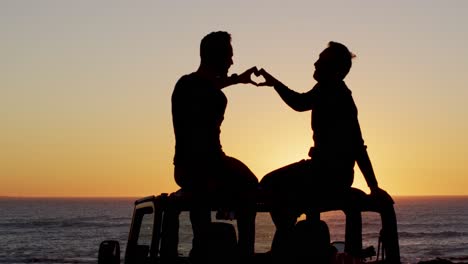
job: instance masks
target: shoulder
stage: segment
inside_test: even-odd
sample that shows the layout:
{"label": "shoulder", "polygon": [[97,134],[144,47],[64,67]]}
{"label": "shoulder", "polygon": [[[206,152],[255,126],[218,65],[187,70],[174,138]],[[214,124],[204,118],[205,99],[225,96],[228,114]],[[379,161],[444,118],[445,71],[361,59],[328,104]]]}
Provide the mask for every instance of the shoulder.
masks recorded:
{"label": "shoulder", "polygon": [[199,77],[198,77],[193,73],[185,75],[184,75],[178,79],[176,83],[174,88],[173,95],[183,93],[181,94],[189,93],[194,90],[193,87],[197,87],[201,81]]}
{"label": "shoulder", "polygon": [[192,73],[184,75],[181,77],[180,77],[176,83],[176,88],[182,86],[186,86],[192,84],[192,83],[197,82],[197,77]]}
{"label": "shoulder", "polygon": [[191,96],[188,94],[192,89],[189,88],[194,85],[192,79],[191,81],[192,78],[190,73],[179,78],[175,85],[174,89],[172,93],[172,102],[174,103],[182,100],[183,101],[187,100],[185,98]]}

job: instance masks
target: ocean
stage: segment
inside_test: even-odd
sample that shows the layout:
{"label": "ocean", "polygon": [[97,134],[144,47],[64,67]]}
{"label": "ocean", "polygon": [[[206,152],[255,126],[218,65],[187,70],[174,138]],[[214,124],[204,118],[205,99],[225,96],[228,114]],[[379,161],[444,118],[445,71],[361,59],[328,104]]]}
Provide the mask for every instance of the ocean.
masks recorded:
{"label": "ocean", "polygon": [[[123,259],[133,208],[134,199],[130,198],[0,198],[0,263],[97,263],[98,248],[101,241],[111,239],[120,241],[122,259]],[[422,260],[442,258],[455,262],[468,262],[468,197],[395,197],[395,205],[398,222],[401,255],[403,263],[416,263]],[[269,250],[274,228],[268,213],[258,213],[257,218],[256,252],[264,252]],[[377,214],[366,212],[363,216],[363,246],[373,246],[377,249],[378,233],[380,229],[380,220]],[[332,241],[344,241],[344,215],[340,212],[322,213],[322,218],[329,225]],[[191,229],[187,214],[182,214],[180,232],[180,254],[186,254],[190,250],[191,236]]]}

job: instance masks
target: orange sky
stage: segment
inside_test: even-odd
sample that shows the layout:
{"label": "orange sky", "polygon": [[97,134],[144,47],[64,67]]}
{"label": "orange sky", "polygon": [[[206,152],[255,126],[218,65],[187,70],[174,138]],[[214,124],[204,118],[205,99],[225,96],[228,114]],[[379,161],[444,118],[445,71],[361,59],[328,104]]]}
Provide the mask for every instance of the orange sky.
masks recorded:
{"label": "orange sky", "polygon": [[[28,3],[12,1],[0,2],[0,33],[3,37],[0,47],[0,132],[0,196],[141,196],[175,191],[172,162],[174,143],[169,98],[179,76],[196,70],[199,62],[198,48],[201,37],[214,30],[228,30],[233,36],[234,60],[230,73],[238,73],[252,66],[264,67],[295,91],[304,92],[313,86],[313,64],[330,39],[344,43],[358,56],[346,81],[358,107],[362,131],[381,187],[396,195],[468,195],[468,109],[466,105],[468,76],[467,1],[407,3],[403,1],[384,3],[367,0],[356,6],[350,3],[327,4],[310,1],[292,1],[286,6],[280,1],[259,2],[239,1],[228,4],[217,1],[200,1],[182,6],[178,1],[134,4],[109,2],[60,2],[46,1]],[[286,106],[271,88],[237,85],[224,90],[229,101],[221,136],[224,151],[246,163],[259,178],[274,169],[306,157],[311,144],[310,113],[297,113]],[[355,177],[355,186],[368,191],[358,171]]]}

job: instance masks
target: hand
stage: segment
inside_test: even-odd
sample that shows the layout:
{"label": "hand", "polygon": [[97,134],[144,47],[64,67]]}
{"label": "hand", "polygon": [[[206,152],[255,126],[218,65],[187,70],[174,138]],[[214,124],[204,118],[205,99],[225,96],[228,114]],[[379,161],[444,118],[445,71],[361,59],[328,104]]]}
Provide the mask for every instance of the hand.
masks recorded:
{"label": "hand", "polygon": [[256,76],[260,75],[264,77],[265,81],[266,82],[263,82],[256,85],[258,86],[274,86],[281,83],[281,82],[276,79],[276,78],[269,74],[266,70],[262,68],[258,72],[260,73]]}
{"label": "hand", "polygon": [[236,79],[237,83],[242,83],[247,84],[249,83],[257,86],[258,84],[252,80],[251,76],[254,74],[257,76],[259,76],[259,72],[256,66],[253,67],[247,70],[243,73],[239,75],[238,75]]}
{"label": "hand", "polygon": [[377,186],[371,188],[371,192],[370,196],[380,201],[390,202],[392,204],[394,203],[393,199],[391,197],[386,191],[382,189]]}

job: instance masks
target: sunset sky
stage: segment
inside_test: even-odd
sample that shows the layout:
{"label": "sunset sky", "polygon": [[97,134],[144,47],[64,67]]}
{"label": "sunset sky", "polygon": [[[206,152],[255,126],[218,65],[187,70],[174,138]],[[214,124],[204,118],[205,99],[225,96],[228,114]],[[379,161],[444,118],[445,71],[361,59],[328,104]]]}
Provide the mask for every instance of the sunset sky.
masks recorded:
{"label": "sunset sky", "polygon": [[[346,81],[357,104],[362,131],[380,186],[393,195],[468,195],[468,1],[459,0],[381,1],[368,0],[358,1],[221,1],[217,0],[189,1],[116,1],[4,0],[0,5],[0,196],[143,196],[178,190],[173,178],[174,137],[171,117],[170,98],[174,85],[180,76],[195,71],[199,64],[199,44],[202,37],[212,31],[222,30],[231,32],[235,58],[229,74],[240,73],[253,66],[263,67],[293,90],[306,93],[315,83],[313,78],[314,62],[330,40],[341,42],[357,55]],[[313,144],[309,112],[297,113],[284,104],[272,88],[237,84],[224,90],[229,102],[222,128],[221,141],[225,152],[247,164],[259,179],[272,170],[307,157],[308,148]],[[369,192],[357,167],[354,186]]]}

